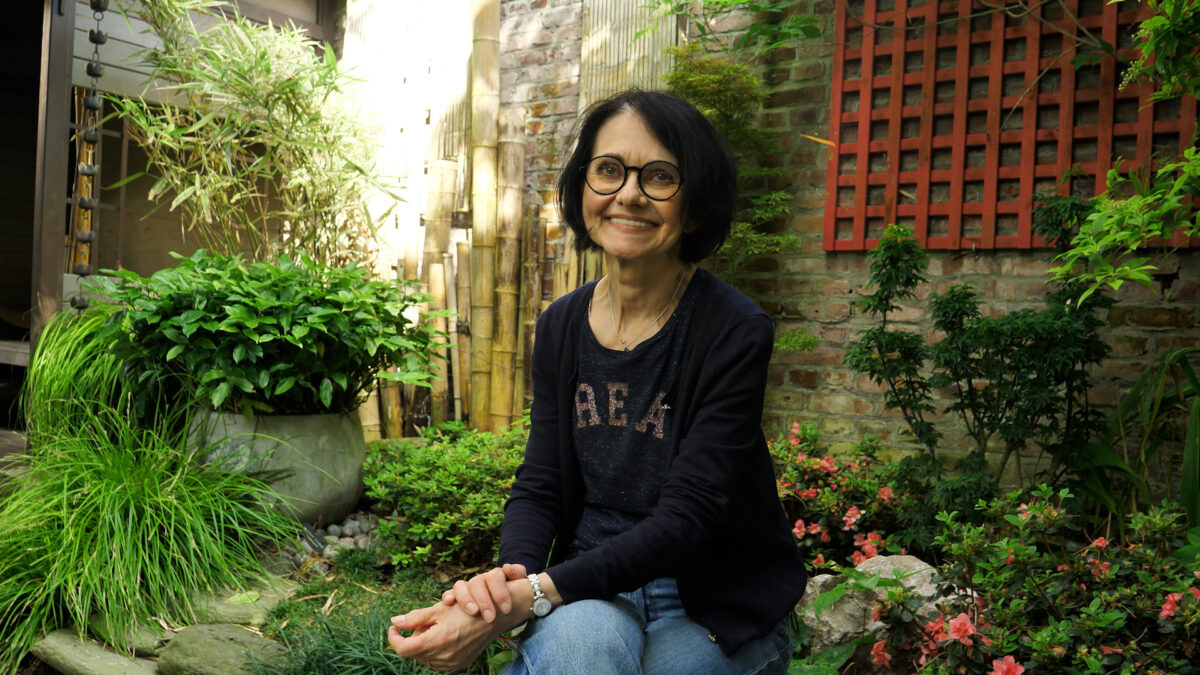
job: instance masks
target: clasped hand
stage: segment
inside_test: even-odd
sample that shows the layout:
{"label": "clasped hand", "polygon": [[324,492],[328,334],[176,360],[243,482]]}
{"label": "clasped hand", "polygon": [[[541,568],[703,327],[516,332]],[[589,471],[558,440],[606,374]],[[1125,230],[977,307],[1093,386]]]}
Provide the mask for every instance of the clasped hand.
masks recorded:
{"label": "clasped hand", "polygon": [[[439,671],[454,671],[463,669],[470,665],[493,639],[526,621],[530,615],[527,606],[515,612],[513,594],[508,587],[508,582],[524,579],[526,571],[523,565],[504,565],[466,580],[459,580],[443,594],[441,602],[394,617],[388,632],[388,643],[399,656],[412,659]],[[407,637],[400,631],[413,631]]]}

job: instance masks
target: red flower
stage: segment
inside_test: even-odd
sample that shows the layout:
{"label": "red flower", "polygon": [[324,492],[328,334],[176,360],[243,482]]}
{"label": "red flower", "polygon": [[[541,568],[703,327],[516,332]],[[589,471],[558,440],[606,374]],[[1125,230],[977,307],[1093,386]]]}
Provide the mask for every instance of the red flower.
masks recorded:
{"label": "red flower", "polygon": [[871,650],[872,664],[879,667],[890,667],[891,656],[886,650],[886,646],[883,640],[875,642]]}
{"label": "red flower", "polygon": [[1178,604],[1182,599],[1182,593],[1176,592],[1168,594],[1159,614],[1159,618],[1168,618],[1174,615],[1176,610],[1178,609]]}
{"label": "red flower", "polygon": [[1020,675],[1025,672],[1025,668],[1014,660],[1013,656],[1009,655],[1002,660],[997,659],[993,661],[993,669],[989,675]]}
{"label": "red flower", "polygon": [[1105,537],[1098,537],[1092,542],[1092,546],[1097,548],[1102,549],[1107,548],[1108,542]]}
{"label": "red flower", "polygon": [[817,497],[820,491],[816,488],[808,488],[797,493],[798,497],[802,499],[813,499]]}
{"label": "red flower", "polygon": [[826,562],[822,553],[818,553],[816,557],[815,557],[813,561],[813,565],[818,566],[822,566],[826,564]]}
{"label": "red flower", "polygon": [[804,522],[802,519],[798,519],[794,525],[793,532],[794,536],[798,539],[803,539],[806,534],[806,527]]}
{"label": "red flower", "polygon": [[1110,647],[1102,645],[1100,648],[1103,654],[1119,654],[1124,653],[1122,649]]}
{"label": "red flower", "polygon": [[859,510],[857,506],[851,505],[842,518],[844,525],[843,530],[849,530],[853,528],[862,515],[861,511]]}
{"label": "red flower", "polygon": [[879,488],[877,495],[880,500],[887,504],[892,504],[895,500],[894,492],[890,486],[884,486]]}
{"label": "red flower", "polygon": [[837,468],[836,460],[832,457],[826,455],[823,459],[819,468],[826,473],[832,474],[836,472]]}
{"label": "red flower", "polygon": [[857,566],[863,562],[868,558],[858,551],[854,551],[851,558],[854,566]]}
{"label": "red flower", "polygon": [[947,634],[950,639],[955,640],[967,646],[973,645],[973,641],[968,637],[976,633],[976,628],[972,623],[969,616],[965,613],[961,613],[949,622]]}

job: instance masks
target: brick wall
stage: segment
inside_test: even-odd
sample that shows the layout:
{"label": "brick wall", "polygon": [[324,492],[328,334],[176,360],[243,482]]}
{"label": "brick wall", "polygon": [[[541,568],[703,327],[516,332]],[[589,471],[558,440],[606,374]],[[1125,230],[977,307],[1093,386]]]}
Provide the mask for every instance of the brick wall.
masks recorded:
{"label": "brick wall", "polygon": [[[867,256],[856,252],[825,253],[822,248],[827,146],[805,139],[802,134],[827,139],[832,45],[828,37],[779,50],[761,72],[772,93],[762,116],[764,126],[780,131],[782,148],[777,161],[791,169],[781,183],[797,195],[787,225],[803,242],[795,252],[751,263],[744,275],[764,297],[763,307],[780,317],[778,328],[805,327],[821,340],[815,352],[778,354],[771,365],[764,423],[773,434],[793,421],[816,423],[834,448],[848,448],[867,434],[876,434],[895,447],[904,445],[904,424],[898,415],[884,409],[881,389],[841,365],[844,350],[869,323],[852,309],[867,292]],[[526,104],[529,111],[527,173],[528,197],[540,200],[542,222],[555,223],[552,184],[577,112],[580,2],[569,0],[508,0],[502,4],[502,102]],[[1118,296],[1121,302],[1108,313],[1107,337],[1114,355],[1097,371],[1095,401],[1113,404],[1157,354],[1174,347],[1200,345],[1199,255],[1190,251],[1181,256],[1182,271],[1168,301],[1138,286],[1126,286]],[[929,333],[924,297],[953,283],[970,282],[983,295],[985,307],[1001,312],[1043,306],[1048,255],[1042,251],[934,252],[922,298],[895,317],[899,325]],[[825,19],[824,36],[832,36],[833,0],[801,0],[795,8]],[[558,255],[552,230],[547,255]],[[953,428],[946,428],[950,448],[957,439]],[[735,20],[726,27],[734,31],[743,25]]]}

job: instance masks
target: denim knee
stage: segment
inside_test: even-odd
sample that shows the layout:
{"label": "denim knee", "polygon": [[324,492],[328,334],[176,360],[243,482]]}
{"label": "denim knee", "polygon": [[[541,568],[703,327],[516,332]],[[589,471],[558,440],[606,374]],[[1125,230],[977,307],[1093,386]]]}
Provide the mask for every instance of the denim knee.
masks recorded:
{"label": "denim knee", "polygon": [[630,603],[619,599],[615,601],[584,600],[562,605],[546,617],[532,621],[516,642],[517,658],[505,674],[556,675],[562,673],[585,673],[640,674],[644,635],[644,623]]}

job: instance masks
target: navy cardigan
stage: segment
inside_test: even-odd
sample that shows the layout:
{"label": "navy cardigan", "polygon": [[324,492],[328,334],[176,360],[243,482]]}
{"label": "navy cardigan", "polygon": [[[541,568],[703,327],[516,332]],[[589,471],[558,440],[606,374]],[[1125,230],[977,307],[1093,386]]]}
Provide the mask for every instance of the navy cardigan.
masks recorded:
{"label": "navy cardigan", "polygon": [[677,384],[665,397],[673,412],[667,419],[676,448],[653,513],[634,527],[586,553],[565,559],[581,515],[584,489],[573,447],[572,432],[577,355],[576,344],[594,287],[594,281],[551,304],[537,321],[532,370],[534,396],[529,440],[505,509],[499,558],[502,563],[521,563],[531,572],[547,570],[566,602],[590,598],[610,598],[664,576],[676,578],[687,616],[706,627],[728,656],[745,643],[765,635],[791,610],[805,590],[806,569],[777,496],[772,464],[761,427],[764,392],[773,339],[773,322],[754,302],[701,268],[692,281],[703,294],[693,312]]}

